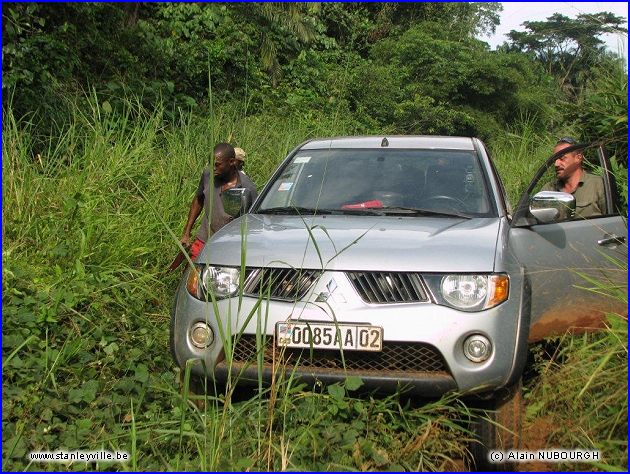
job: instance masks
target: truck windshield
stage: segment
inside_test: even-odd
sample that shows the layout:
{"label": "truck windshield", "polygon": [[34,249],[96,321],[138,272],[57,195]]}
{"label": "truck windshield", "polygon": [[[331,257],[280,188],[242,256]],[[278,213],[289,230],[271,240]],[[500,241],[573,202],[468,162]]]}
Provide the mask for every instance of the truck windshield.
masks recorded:
{"label": "truck windshield", "polygon": [[[326,149],[326,150],[302,150],[286,165],[281,174],[272,184],[259,207],[258,212],[271,211],[278,214],[283,208],[291,215],[290,208],[309,210],[306,214],[344,213],[359,214],[361,210],[398,209],[397,215],[401,215],[400,209],[427,211],[432,211],[468,217],[489,217],[493,215],[485,180],[475,152],[457,150],[381,149]],[[422,212],[407,212],[408,216],[430,215]]]}

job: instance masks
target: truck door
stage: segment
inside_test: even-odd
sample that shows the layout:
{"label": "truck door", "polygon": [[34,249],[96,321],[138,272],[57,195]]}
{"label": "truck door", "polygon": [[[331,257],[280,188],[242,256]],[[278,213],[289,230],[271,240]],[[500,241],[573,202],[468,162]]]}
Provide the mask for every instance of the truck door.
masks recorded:
{"label": "truck door", "polygon": [[547,336],[564,334],[569,329],[575,332],[588,331],[605,325],[607,312],[617,312],[627,315],[627,220],[621,215],[614,178],[603,146],[596,144],[577,144],[564,149],[563,153],[578,150],[586,155],[597,155],[591,162],[592,167],[584,166],[585,170],[594,174],[600,174],[603,180],[606,198],[606,210],[602,215],[541,224],[529,213],[529,204],[535,190],[555,176],[553,164],[557,156],[552,156],[541,168],[521,199],[512,219],[508,245],[525,267],[531,284],[531,324],[529,341],[533,342]]}

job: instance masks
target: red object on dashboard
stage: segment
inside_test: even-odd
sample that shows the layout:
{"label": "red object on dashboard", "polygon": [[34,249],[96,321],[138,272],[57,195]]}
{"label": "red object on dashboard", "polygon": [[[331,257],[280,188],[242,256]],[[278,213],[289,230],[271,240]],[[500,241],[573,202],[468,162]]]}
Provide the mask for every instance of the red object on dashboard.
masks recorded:
{"label": "red object on dashboard", "polygon": [[340,208],[342,209],[350,209],[373,208],[382,208],[383,206],[382,202],[378,200],[371,200],[373,201],[368,201],[360,203],[354,204],[344,205]]}

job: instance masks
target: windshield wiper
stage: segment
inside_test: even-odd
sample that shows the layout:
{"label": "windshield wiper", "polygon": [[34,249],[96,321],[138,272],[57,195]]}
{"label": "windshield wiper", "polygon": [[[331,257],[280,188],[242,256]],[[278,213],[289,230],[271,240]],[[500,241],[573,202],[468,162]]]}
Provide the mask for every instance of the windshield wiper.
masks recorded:
{"label": "windshield wiper", "polygon": [[380,216],[384,215],[381,208],[369,208],[345,208],[334,210],[334,214],[347,215],[373,215]]}
{"label": "windshield wiper", "polygon": [[375,216],[398,215],[415,215],[430,216],[457,217],[467,219],[472,219],[469,216],[451,212],[445,212],[414,208],[404,207],[357,208],[347,209],[319,209],[297,206],[281,206],[271,208],[258,210],[258,214],[291,215],[367,215]]}
{"label": "windshield wiper", "polygon": [[384,207],[378,210],[382,212],[382,215],[400,214],[411,215],[437,216],[452,217],[457,217],[467,219],[471,219],[471,216],[465,215],[455,212],[449,212],[437,211],[407,207],[402,207],[396,206],[394,207]]}
{"label": "windshield wiper", "polygon": [[327,214],[331,213],[327,210],[321,209],[316,209],[298,206],[283,206],[279,207],[274,207],[266,209],[261,209],[256,212],[262,214],[275,214],[298,215],[304,215]]}

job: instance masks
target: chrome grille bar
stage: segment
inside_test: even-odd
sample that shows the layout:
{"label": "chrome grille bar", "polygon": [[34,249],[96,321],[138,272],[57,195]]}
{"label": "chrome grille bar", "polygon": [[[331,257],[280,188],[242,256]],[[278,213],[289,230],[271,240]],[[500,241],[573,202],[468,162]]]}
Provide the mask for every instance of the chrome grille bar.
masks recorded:
{"label": "chrome grille bar", "polygon": [[427,293],[424,289],[421,278],[418,274],[414,273],[376,272],[346,272],[355,289],[366,303],[399,303],[422,302],[428,301]]}
{"label": "chrome grille bar", "polygon": [[319,270],[310,270],[287,268],[256,268],[248,270],[244,286],[244,294],[248,296],[257,297],[261,296],[284,300],[297,300],[301,299],[316,281],[319,275]]}

